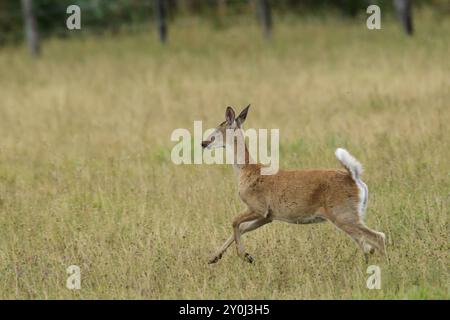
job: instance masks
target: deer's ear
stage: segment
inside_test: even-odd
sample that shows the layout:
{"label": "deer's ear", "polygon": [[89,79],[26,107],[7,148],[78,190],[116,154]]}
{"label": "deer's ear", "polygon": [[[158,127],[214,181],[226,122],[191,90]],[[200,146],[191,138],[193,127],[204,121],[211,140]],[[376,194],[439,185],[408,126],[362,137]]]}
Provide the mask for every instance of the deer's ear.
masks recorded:
{"label": "deer's ear", "polygon": [[232,107],[228,106],[226,110],[225,117],[228,125],[232,125],[235,119],[235,113]]}
{"label": "deer's ear", "polygon": [[242,125],[246,119],[248,111],[250,107],[250,103],[246,108],[244,108],[236,119],[236,122],[238,126]]}

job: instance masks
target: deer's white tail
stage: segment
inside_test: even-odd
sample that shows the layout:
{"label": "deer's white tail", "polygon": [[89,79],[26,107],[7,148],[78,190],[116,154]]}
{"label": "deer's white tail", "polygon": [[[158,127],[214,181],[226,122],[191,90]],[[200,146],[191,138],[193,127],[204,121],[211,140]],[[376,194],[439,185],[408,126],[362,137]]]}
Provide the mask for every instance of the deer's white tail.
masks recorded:
{"label": "deer's white tail", "polygon": [[351,173],[352,177],[355,181],[360,178],[360,176],[363,171],[362,165],[361,165],[359,161],[354,158],[348,151],[342,148],[338,148],[335,153],[335,154],[337,158],[346,169]]}
{"label": "deer's white tail", "polygon": [[365,211],[367,206],[368,196],[368,189],[366,184],[361,180],[361,176],[363,169],[361,163],[357,160],[346,150],[342,148],[338,148],[335,152],[337,158],[345,168],[349,171],[359,190],[359,200],[358,211],[361,218],[364,218]]}

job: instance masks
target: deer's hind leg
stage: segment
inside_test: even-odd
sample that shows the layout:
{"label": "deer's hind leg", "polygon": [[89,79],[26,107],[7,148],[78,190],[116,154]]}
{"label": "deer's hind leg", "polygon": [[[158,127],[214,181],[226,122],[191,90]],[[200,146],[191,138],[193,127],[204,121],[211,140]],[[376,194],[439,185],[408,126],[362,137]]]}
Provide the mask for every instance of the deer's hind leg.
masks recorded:
{"label": "deer's hind leg", "polygon": [[334,225],[348,234],[361,248],[364,254],[366,262],[368,262],[368,255],[374,253],[375,249],[379,250],[383,255],[385,252],[385,235],[382,233],[371,229],[364,225],[356,209],[350,208],[344,208],[334,208],[331,210],[327,210],[326,215],[327,219],[331,221]]}

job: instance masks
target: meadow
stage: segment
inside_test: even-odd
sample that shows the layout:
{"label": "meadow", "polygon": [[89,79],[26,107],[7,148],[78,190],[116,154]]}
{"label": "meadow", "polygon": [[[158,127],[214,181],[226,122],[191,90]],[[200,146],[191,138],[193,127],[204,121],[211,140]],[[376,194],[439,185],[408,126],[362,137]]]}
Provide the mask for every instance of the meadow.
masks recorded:
{"label": "meadow", "polygon": [[[359,21],[336,18],[278,18],[272,39],[265,42],[252,18],[239,18],[220,29],[199,18],[178,19],[171,24],[169,44],[160,46],[152,30],[126,34],[46,39],[40,60],[29,58],[23,46],[0,49],[0,299],[189,299],[449,299],[450,117],[450,19],[437,19],[430,11],[417,14],[417,32],[412,38],[405,36],[396,22],[387,18],[379,31],[366,30],[364,16]],[[366,225],[387,235],[387,257],[373,256],[368,264],[380,266],[382,283],[380,291],[366,288],[367,266],[355,242],[330,224],[298,225],[274,222],[242,237],[247,250],[256,259],[253,265],[239,259],[233,246],[215,266],[206,264],[210,255],[232,233],[231,220],[245,208],[239,200],[232,167],[224,165],[174,165],[170,159],[172,131],[177,128],[192,129],[194,120],[203,120],[204,127],[213,127],[224,120],[224,109],[229,104],[239,109],[251,103],[246,128],[280,128],[280,165],[284,168],[340,168],[334,154],[336,147],[346,147],[365,167],[363,178],[369,187],[369,202]],[[67,266],[78,265],[81,271],[81,290],[66,289]]]}

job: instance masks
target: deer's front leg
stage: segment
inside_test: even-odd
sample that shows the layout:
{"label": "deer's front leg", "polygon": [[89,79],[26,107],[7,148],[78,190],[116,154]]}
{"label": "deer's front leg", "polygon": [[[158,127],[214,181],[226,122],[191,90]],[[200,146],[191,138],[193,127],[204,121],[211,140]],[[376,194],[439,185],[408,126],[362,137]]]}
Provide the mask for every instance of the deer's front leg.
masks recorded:
{"label": "deer's front leg", "polygon": [[[252,231],[272,221],[270,218],[258,218],[258,219],[246,222],[241,224],[240,227],[240,231],[241,235],[242,235],[247,232]],[[218,262],[221,258],[223,254],[227,249],[234,241],[234,232],[229,239],[228,237],[228,239],[211,258],[208,263],[210,264]]]}
{"label": "deer's front leg", "polygon": [[243,244],[241,242],[241,236],[240,225],[245,222],[254,220],[260,218],[258,219],[262,218],[262,216],[253,212],[248,211],[238,216],[234,219],[232,224],[233,228],[234,242],[235,240],[238,255],[243,258],[245,258],[248,262],[252,263],[253,259],[249,254],[245,252]]}

